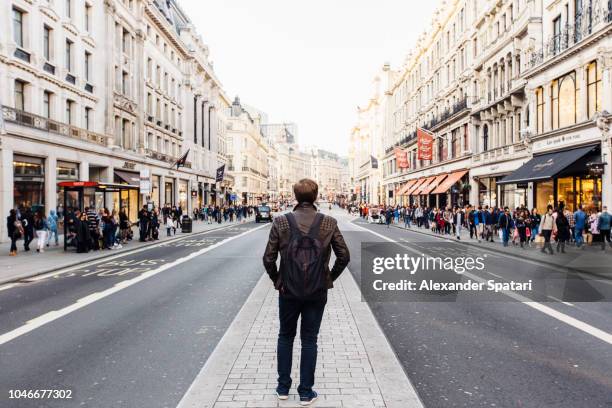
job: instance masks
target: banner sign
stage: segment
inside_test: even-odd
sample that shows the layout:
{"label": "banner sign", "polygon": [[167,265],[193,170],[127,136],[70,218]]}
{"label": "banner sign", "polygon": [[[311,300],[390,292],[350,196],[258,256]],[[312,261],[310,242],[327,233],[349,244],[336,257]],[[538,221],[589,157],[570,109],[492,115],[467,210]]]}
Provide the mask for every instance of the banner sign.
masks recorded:
{"label": "banner sign", "polygon": [[139,188],[140,190],[140,194],[150,195],[151,191],[151,180],[150,173],[149,169],[141,169],[140,172],[140,184]]}
{"label": "banner sign", "polygon": [[222,182],[224,178],[225,164],[221,165],[216,171],[216,182]]}
{"label": "banner sign", "polygon": [[433,144],[434,138],[433,134],[418,127],[417,132],[417,156],[418,160],[432,160]]}
{"label": "banner sign", "polygon": [[404,150],[398,147],[394,147],[394,151],[397,163],[397,167],[401,169],[405,168],[409,168],[408,155],[407,151]]}

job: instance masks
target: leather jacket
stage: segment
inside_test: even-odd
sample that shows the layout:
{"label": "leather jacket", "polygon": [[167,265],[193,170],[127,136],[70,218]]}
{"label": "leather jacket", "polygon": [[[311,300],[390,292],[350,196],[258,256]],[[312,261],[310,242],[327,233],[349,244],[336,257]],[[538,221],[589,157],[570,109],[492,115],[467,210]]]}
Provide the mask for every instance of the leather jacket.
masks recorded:
{"label": "leather jacket", "polygon": [[[320,227],[319,238],[323,245],[323,254],[325,261],[325,270],[327,277],[327,288],[333,288],[333,281],[339,277],[342,272],[350,262],[350,256],[348,248],[334,218],[325,215]],[[263,258],[263,264],[270,278],[278,289],[277,284],[279,276],[279,271],[277,265],[277,260],[279,252],[283,251],[290,241],[290,226],[285,216],[279,216],[274,219]],[[304,234],[308,233],[317,213],[316,207],[310,203],[302,203],[293,208],[293,213],[299,228]],[[332,249],[337,257],[331,270],[329,268],[329,263]]]}

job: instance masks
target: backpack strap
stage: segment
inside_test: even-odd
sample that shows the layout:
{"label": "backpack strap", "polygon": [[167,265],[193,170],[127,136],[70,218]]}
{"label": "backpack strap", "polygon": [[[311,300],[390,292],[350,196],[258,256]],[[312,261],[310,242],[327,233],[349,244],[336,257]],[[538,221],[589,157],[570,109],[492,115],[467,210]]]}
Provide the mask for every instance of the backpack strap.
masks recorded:
{"label": "backpack strap", "polygon": [[303,235],[298,226],[294,216],[293,213],[287,213],[285,216],[288,222],[291,232],[299,234],[300,236]]}
{"label": "backpack strap", "polygon": [[319,233],[321,224],[324,218],[324,214],[317,213],[314,221],[310,228],[310,229],[307,235],[309,238],[314,239],[318,238]]}

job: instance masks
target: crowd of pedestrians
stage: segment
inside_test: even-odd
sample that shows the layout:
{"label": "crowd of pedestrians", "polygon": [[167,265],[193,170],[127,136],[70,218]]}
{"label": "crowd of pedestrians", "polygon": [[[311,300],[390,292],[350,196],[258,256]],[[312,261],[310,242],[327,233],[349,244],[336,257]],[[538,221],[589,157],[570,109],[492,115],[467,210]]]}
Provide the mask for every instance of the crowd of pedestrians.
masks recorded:
{"label": "crowd of pedestrians", "polygon": [[[78,209],[67,209],[62,221],[66,223],[66,242],[68,247],[74,247],[79,254],[92,251],[120,249],[134,238],[134,230],[137,230],[137,240],[143,242],[159,240],[161,231],[165,229],[167,238],[182,230],[185,217],[182,207],[167,205],[160,207],[144,205],[139,211],[136,222],[130,222],[127,208],[123,207],[119,211],[105,208],[98,209],[87,207],[82,211]],[[17,242],[23,239],[23,251],[30,251],[30,246],[36,238],[36,252],[44,252],[46,247],[59,245],[58,225],[61,221],[55,210],[51,210],[47,217],[42,210],[33,211],[29,209],[11,209],[6,220],[8,235],[11,242],[9,256],[17,256]],[[210,205],[199,208],[195,208],[192,215],[194,221],[211,223],[245,222],[255,214],[257,207],[248,205],[232,205],[218,206]]]}
{"label": "crowd of pedestrians", "polygon": [[484,206],[474,206],[438,208],[415,206],[379,206],[362,203],[347,207],[349,213],[358,215],[369,222],[383,224],[388,227],[394,224],[407,229],[414,227],[427,229],[436,234],[453,236],[460,240],[464,229],[469,232],[470,239],[491,242],[499,241],[503,246],[515,245],[524,248],[538,245],[543,253],[554,254],[553,241],[556,245],[556,251],[564,253],[567,245],[573,245],[584,250],[585,245],[598,244],[605,251],[606,244],[612,247],[610,235],[612,216],[605,205],[601,211],[590,210],[586,211],[581,204],[573,213],[561,202],[558,207],[548,206],[545,214],[539,214],[536,208],[530,210],[524,207],[518,207],[514,209]]}

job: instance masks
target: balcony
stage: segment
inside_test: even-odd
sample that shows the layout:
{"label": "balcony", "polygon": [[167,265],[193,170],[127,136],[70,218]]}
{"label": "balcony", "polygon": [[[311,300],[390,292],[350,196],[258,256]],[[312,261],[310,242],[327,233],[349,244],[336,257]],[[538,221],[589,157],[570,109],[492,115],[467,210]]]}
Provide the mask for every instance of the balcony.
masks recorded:
{"label": "balcony", "polygon": [[107,136],[50,119],[6,106],[2,106],[2,118],[8,123],[15,123],[19,125],[25,126],[60,135],[101,145],[106,146],[108,137]]}
{"label": "balcony", "polygon": [[428,130],[431,130],[435,128],[439,125],[444,124],[446,121],[462,111],[469,109],[468,102],[467,98],[463,98],[455,103],[450,108],[446,109],[436,117],[435,117],[428,122],[427,123],[423,123],[423,127]]}
{"label": "balcony", "polygon": [[541,50],[532,52],[527,63],[529,69],[534,68],[550,60],[573,47],[581,42],[591,35],[603,29],[612,24],[612,3],[604,4],[597,2],[597,6],[594,9],[589,5],[577,10],[576,15],[572,24],[567,24],[558,32],[549,37]]}
{"label": "balcony", "polygon": [[479,165],[483,165],[522,157],[528,155],[527,146],[522,142],[517,142],[516,144],[498,147],[472,155],[472,162]]}

